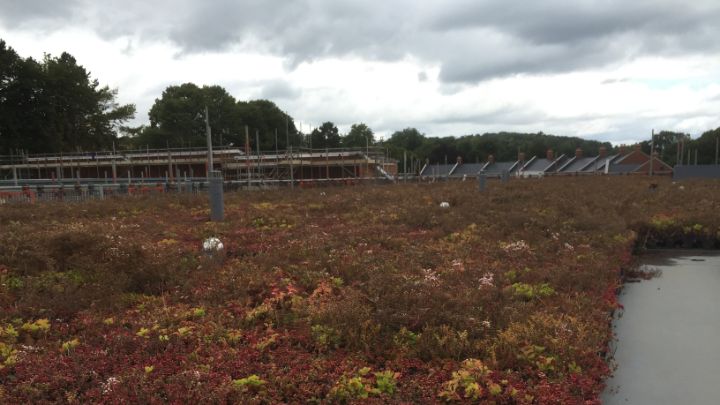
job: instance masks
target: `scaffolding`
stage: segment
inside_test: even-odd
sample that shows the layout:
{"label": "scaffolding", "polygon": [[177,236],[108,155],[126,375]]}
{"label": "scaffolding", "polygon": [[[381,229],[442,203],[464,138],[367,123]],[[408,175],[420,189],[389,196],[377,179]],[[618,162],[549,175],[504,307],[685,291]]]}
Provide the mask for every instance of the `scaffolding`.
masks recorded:
{"label": "scaffolding", "polygon": [[238,147],[214,147],[213,152],[213,168],[207,168],[208,153],[206,148],[178,148],[83,152],[76,153],[0,156],[0,186],[16,187],[26,185],[91,184],[99,183],[114,184],[159,183],[172,184],[206,180],[209,169],[220,171],[225,182],[232,184],[252,186],[265,185],[303,185],[307,184],[367,181],[395,181],[397,176],[397,161],[389,158],[382,147],[313,149],[305,148],[291,148],[281,151],[247,153]]}

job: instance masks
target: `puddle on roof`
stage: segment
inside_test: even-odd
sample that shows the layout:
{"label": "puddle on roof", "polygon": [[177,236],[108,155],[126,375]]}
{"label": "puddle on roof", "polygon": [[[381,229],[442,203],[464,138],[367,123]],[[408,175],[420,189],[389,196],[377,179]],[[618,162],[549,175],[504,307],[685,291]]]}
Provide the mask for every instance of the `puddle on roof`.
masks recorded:
{"label": "puddle on roof", "polygon": [[674,251],[648,255],[644,265],[661,270],[662,274],[655,278],[637,283],[627,283],[619,299],[625,308],[614,321],[614,327],[617,337],[614,347],[617,367],[602,396],[602,404],[712,404],[720,402],[720,252]]}

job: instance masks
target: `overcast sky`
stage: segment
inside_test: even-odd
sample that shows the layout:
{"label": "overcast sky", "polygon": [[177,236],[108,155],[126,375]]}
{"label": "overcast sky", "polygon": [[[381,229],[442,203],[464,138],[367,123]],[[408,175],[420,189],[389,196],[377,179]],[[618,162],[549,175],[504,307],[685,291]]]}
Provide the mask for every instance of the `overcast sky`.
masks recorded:
{"label": "overcast sky", "polygon": [[118,88],[120,102],[137,104],[136,125],[148,123],[147,110],[167,86],[189,82],[221,85],[239,100],[269,98],[301,123],[305,132],[329,119],[345,131],[353,123],[364,122],[380,135],[389,136],[393,131],[413,126],[430,136],[461,135],[505,130],[578,136],[624,144],[648,138],[652,128],[685,131],[695,136],[720,125],[720,0],[539,0],[535,1],[429,0],[243,0],[121,0],[0,0],[0,36],[21,55],[41,58],[44,52],[56,55],[67,50],[103,84]]}

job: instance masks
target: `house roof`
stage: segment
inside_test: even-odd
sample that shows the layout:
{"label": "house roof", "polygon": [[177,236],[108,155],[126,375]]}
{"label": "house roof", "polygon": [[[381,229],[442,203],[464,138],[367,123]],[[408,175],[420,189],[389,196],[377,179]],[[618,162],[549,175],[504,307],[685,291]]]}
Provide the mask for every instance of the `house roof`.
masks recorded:
{"label": "house roof", "polygon": [[[551,173],[555,172],[566,173],[585,173],[604,172],[609,161],[608,173],[628,173],[642,171],[649,161],[649,156],[638,150],[625,154],[615,154],[604,157],[597,156],[579,157],[574,156],[569,158],[563,155],[553,160],[535,157],[525,162],[517,161],[453,164],[427,164],[421,172],[421,176],[449,176],[453,177],[474,176],[480,173],[489,173],[498,174],[506,171],[513,173],[520,170],[530,173]],[[673,169],[661,160],[654,158],[658,162],[657,171],[670,171]],[[643,162],[636,162],[643,157],[647,159]],[[632,155],[633,159],[626,159]]]}
{"label": "house roof", "polygon": [[545,158],[537,158],[531,160],[524,166],[522,170],[526,172],[544,172],[554,161],[549,160]]}
{"label": "house roof", "polygon": [[488,173],[486,172],[499,173],[505,171],[512,172],[517,170],[517,162],[495,162],[486,164],[482,171]]}
{"label": "house roof", "polygon": [[613,173],[627,173],[634,172],[642,166],[642,164],[617,164],[611,163],[608,172]]}
{"label": "house roof", "polygon": [[566,164],[559,169],[559,171],[564,172],[578,172],[582,171],[589,166],[593,166],[592,163],[596,161],[597,157],[574,157],[569,160]]}
{"label": "house roof", "polygon": [[456,164],[452,164],[427,164],[423,169],[420,175],[423,176],[448,176],[450,172]]}
{"label": "house roof", "polygon": [[609,160],[611,164],[620,157],[623,155],[617,154],[613,154],[615,155],[611,155],[604,157],[606,158],[599,158],[596,166],[595,164],[589,166],[584,170],[586,171],[604,171],[608,160]]}
{"label": "house roof", "polygon": [[452,172],[452,176],[475,175],[479,173],[485,164],[483,163],[464,163],[458,165],[454,171]]}
{"label": "house roof", "polygon": [[[665,171],[672,171],[673,168],[666,163],[656,157],[652,159],[653,165],[653,170],[658,172]],[[643,170],[648,170],[650,165],[651,160],[646,161],[648,162],[643,163],[638,167],[638,171],[642,169]]]}
{"label": "house roof", "polygon": [[547,171],[553,172],[557,172],[562,167],[570,160],[567,156],[563,154],[560,157],[556,158],[554,162],[552,167]]}

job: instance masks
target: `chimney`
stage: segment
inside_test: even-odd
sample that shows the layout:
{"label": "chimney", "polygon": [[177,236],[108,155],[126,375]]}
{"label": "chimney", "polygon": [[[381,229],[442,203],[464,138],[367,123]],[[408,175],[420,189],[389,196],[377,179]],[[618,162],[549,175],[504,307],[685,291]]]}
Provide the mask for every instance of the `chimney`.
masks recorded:
{"label": "chimney", "polygon": [[579,159],[580,158],[582,158],[583,154],[583,153],[582,149],[578,147],[575,152],[575,157]]}
{"label": "chimney", "polygon": [[634,150],[640,152],[641,150],[641,146],[640,144],[636,144],[634,148]]}
{"label": "chimney", "polygon": [[621,145],[619,148],[619,154],[622,156],[626,154],[626,149],[625,145]]}
{"label": "chimney", "polygon": [[487,159],[489,164],[493,164],[495,163],[495,159],[494,155],[490,154]]}
{"label": "chimney", "polygon": [[599,155],[601,159],[605,159],[607,156],[607,148],[603,146],[602,145],[599,149]]}
{"label": "chimney", "polygon": [[546,159],[550,161],[554,161],[554,153],[552,149],[548,149],[546,153]]}
{"label": "chimney", "polygon": [[518,155],[518,161],[524,162],[525,160],[525,153],[523,152],[519,152]]}

